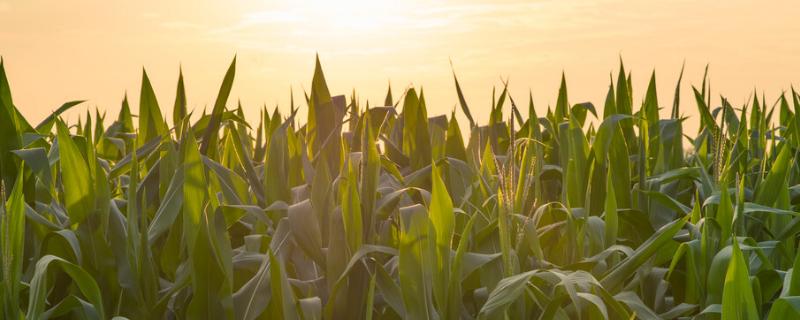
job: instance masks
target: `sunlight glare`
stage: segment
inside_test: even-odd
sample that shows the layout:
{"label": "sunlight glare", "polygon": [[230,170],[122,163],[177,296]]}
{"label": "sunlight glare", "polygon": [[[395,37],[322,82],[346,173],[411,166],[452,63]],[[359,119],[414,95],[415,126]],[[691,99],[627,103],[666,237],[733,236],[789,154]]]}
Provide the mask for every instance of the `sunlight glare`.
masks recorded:
{"label": "sunlight glare", "polygon": [[280,19],[291,22],[304,33],[315,34],[362,36],[363,35],[376,35],[408,22],[408,16],[404,14],[407,8],[407,2],[380,0],[376,1],[354,0],[341,0],[337,1],[321,0],[308,0],[299,2],[285,2],[273,11],[269,11],[267,15],[260,18]]}

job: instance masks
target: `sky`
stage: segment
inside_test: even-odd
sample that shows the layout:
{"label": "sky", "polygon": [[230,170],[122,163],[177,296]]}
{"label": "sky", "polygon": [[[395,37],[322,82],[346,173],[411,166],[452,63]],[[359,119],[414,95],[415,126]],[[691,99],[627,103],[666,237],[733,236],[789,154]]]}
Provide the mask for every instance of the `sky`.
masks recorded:
{"label": "sky", "polygon": [[591,102],[601,109],[611,74],[615,77],[621,57],[633,76],[634,104],[639,105],[651,73],[656,71],[662,114],[669,114],[680,67],[685,63],[681,114],[697,119],[690,84],[699,86],[707,63],[714,96],[724,95],[735,105],[743,105],[754,92],[765,93],[770,103],[783,91],[800,84],[800,31],[796,1],[635,1],[601,0],[567,1],[536,0],[340,1],[310,0],[303,1],[273,0],[188,1],[0,0],[0,55],[4,60],[15,104],[34,124],[66,101],[84,99],[89,101],[65,115],[73,121],[88,109],[98,108],[114,118],[126,91],[136,112],[143,68],[147,70],[165,115],[171,114],[179,68],[184,71],[189,109],[211,108],[226,69],[233,57],[237,57],[236,79],[229,106],[240,100],[250,121],[255,121],[260,107],[289,109],[290,87],[301,102],[303,89],[310,89],[315,57],[318,53],[332,94],[350,94],[355,89],[361,102],[381,103],[390,82],[396,97],[408,86],[423,87],[430,116],[451,112],[458,104],[451,71],[451,60],[477,122],[487,122],[493,87],[500,87],[507,78],[511,95],[520,103],[531,93],[539,113],[554,104],[562,71],[566,74],[570,103]]}

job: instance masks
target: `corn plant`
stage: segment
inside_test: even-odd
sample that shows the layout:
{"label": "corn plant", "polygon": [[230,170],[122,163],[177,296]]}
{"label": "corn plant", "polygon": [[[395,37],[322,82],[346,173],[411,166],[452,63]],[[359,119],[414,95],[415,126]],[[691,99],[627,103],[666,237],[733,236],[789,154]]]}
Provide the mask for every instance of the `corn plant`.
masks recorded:
{"label": "corn plant", "polygon": [[[680,110],[681,71],[668,117],[662,117],[654,72],[638,109],[634,104],[631,76],[621,64],[600,111],[590,102],[571,104],[564,76],[553,107],[540,114],[529,95],[526,119],[506,84],[488,107],[489,124],[478,124],[454,73],[455,97],[468,124],[465,135],[454,115],[429,116],[423,89],[409,88],[397,99],[389,89],[382,105],[376,106],[329,92],[319,60],[303,104],[292,101],[287,114],[262,108],[258,119],[246,119],[243,106],[228,101],[236,70],[235,58],[225,75],[211,112],[190,109],[180,73],[171,119],[166,119],[147,75],[143,72],[138,110],[124,98],[117,119],[108,119],[101,111],[89,112],[76,123],[66,123],[60,115],[84,101],[67,102],[34,127],[18,110],[0,61],[0,270],[2,318],[157,319],[783,319],[800,317],[800,278],[792,272],[799,267],[800,191],[800,96],[793,89],[772,100],[754,93],[749,102],[736,107],[723,97],[716,102],[707,81],[692,89],[697,117],[689,121]],[[684,121],[700,122],[698,133],[683,132]],[[308,119],[297,119],[301,107],[307,107]]]}

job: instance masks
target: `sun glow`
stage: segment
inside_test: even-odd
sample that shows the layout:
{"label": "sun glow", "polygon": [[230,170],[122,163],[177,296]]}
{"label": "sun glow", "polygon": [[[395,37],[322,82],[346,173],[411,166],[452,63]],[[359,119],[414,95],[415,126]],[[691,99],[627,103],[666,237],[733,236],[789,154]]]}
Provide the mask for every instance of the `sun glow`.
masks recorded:
{"label": "sun glow", "polygon": [[352,36],[375,35],[398,28],[413,22],[410,15],[406,14],[409,10],[409,2],[349,0],[337,1],[315,0],[309,0],[298,3],[289,3],[283,2],[265,9],[247,14],[244,21],[245,24],[283,23],[290,28],[289,32],[303,35]]}

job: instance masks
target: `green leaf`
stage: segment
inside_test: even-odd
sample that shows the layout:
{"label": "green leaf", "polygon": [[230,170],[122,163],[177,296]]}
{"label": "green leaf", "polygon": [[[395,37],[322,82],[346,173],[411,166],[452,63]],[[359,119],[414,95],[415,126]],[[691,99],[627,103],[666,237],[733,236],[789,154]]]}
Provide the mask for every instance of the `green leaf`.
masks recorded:
{"label": "green leaf", "polygon": [[52,127],[56,120],[61,114],[74,107],[86,101],[87,100],[77,100],[75,101],[70,101],[65,103],[54,111],[47,117],[38,124],[35,128],[36,131],[41,134],[48,134],[52,129]]}
{"label": "green leaf", "polygon": [[351,161],[347,162],[347,176],[340,186],[341,206],[342,217],[344,224],[344,229],[347,239],[348,248],[350,252],[355,252],[359,249],[363,242],[363,237],[364,231],[361,207],[360,205],[361,201],[358,191],[358,183],[356,174]]}
{"label": "green leaf", "polygon": [[789,172],[790,167],[789,165],[793,157],[792,152],[787,145],[783,145],[774,161],[770,163],[771,168],[765,179],[761,183],[757,191],[755,202],[762,205],[771,206],[774,204],[777,199],[780,190],[783,186]]}
{"label": "green leaf", "polygon": [[208,149],[211,144],[216,142],[218,138],[218,132],[227,101],[231,91],[235,75],[236,63],[236,58],[235,56],[225,75],[214,105],[208,125],[205,130],[200,148],[200,153],[204,155],[208,155]]}
{"label": "green leaf", "polygon": [[447,291],[450,281],[449,277],[454,276],[450,273],[451,255],[451,242],[453,237],[455,226],[455,218],[452,201],[444,183],[442,180],[440,169],[435,164],[431,164],[432,170],[432,185],[431,200],[428,212],[428,216],[435,231],[437,259],[436,270],[434,277],[435,285],[434,290],[437,300],[443,302],[440,304],[447,304]]}
{"label": "green leaf", "polygon": [[722,320],[743,319],[757,319],[759,317],[750,281],[748,267],[742,252],[739,248],[738,241],[733,240],[733,254],[728,266],[725,278],[722,303]]}
{"label": "green leaf", "polygon": [[18,129],[17,110],[13,103],[9,86],[2,59],[0,59],[0,137],[4,137],[0,141],[0,179],[8,186],[14,185],[14,179],[17,175],[17,164],[14,160],[11,151],[21,148],[21,142],[20,138],[22,134]]}
{"label": "green leaf", "polygon": [[56,267],[66,273],[90,304],[90,306],[100,319],[106,316],[100,289],[95,280],[89,273],[79,266],[58,257],[50,255],[47,255],[40,258],[37,262],[30,285],[29,303],[26,317],[32,319],[39,319],[40,315],[45,311],[48,293],[53,288],[49,285],[48,276],[48,272],[51,266]]}
{"label": "green leaf", "polygon": [[455,84],[460,106],[463,112],[467,118],[470,124],[470,129],[476,126],[475,122],[470,111],[463,93],[457,78],[454,69],[453,72],[453,76]]}
{"label": "green leaf", "polygon": [[60,157],[59,161],[62,177],[64,200],[71,224],[77,224],[81,222],[93,212],[95,201],[93,188],[94,188],[87,162],[80,150],[73,140],[65,124],[61,121],[57,119],[58,143]]}
{"label": "green leaf", "polygon": [[[455,226],[455,216],[453,210],[453,204],[446,187],[441,177],[441,169],[432,163],[432,182],[431,201],[429,209],[429,217],[436,231],[436,242],[438,247],[445,248],[449,252]],[[449,253],[446,255],[449,257]]]}
{"label": "green leaf", "polygon": [[426,107],[421,93],[418,99],[415,89],[411,88],[406,94],[404,102],[402,115],[403,123],[403,129],[402,134],[403,140],[403,153],[411,159],[411,166],[412,170],[418,170],[430,164],[432,157],[431,143],[428,128],[428,121]]}
{"label": "green leaf", "polygon": [[[139,119],[138,127],[139,133],[137,143],[138,147],[157,137],[163,137],[168,133],[168,129],[166,123],[163,118],[162,113],[159,107],[156,96],[146,72],[143,68],[141,91],[140,96]],[[127,106],[127,98],[123,104]]]}
{"label": "green leaf", "polygon": [[800,317],[800,296],[790,296],[788,297],[783,297],[776,299],[772,306],[769,313],[768,320],[792,319]]}
{"label": "green leaf", "polygon": [[21,313],[19,309],[20,293],[22,286],[22,280],[24,256],[25,220],[25,203],[23,195],[23,168],[20,168],[15,184],[8,199],[0,213],[0,248],[1,252],[0,257],[0,270],[2,282],[2,305],[4,318],[11,319],[21,319]]}
{"label": "green leaf", "polygon": [[[606,195],[604,209],[604,222],[605,236],[604,236],[606,248],[616,245],[619,227],[619,219],[617,211],[617,206],[612,179],[606,179],[607,182],[606,187]],[[609,177],[613,175],[613,173],[609,167],[608,175]]]}
{"label": "green leaf", "polygon": [[187,244],[190,252],[194,251],[194,244],[199,233],[203,211],[207,201],[207,180],[206,175],[197,144],[191,130],[187,130],[181,142],[181,150],[182,166],[184,174],[183,185],[183,208],[182,213],[183,235],[185,243]]}
{"label": "green leaf", "polygon": [[675,234],[683,227],[684,223],[688,220],[689,216],[685,216],[670,223],[664,226],[634,251],[634,254],[621,261],[619,265],[605,274],[600,281],[607,290],[613,292],[622,285],[625,280],[632,276],[635,270],[658,252],[658,250],[670,242]]}
{"label": "green leaf", "polygon": [[532,270],[502,279],[490,294],[488,299],[481,309],[479,314],[479,318],[484,319],[496,319],[502,317],[503,312],[525,292],[525,289],[531,277],[540,271]]}
{"label": "green leaf", "polygon": [[184,119],[187,115],[187,103],[183,77],[182,68],[179,71],[179,77],[176,92],[176,96],[173,109],[173,125],[176,129],[176,135],[180,136],[181,132],[181,125]]}
{"label": "green leaf", "polygon": [[415,319],[428,319],[438,317],[433,307],[432,286],[432,272],[436,262],[436,256],[434,252],[434,238],[430,234],[430,221],[427,217],[425,208],[419,205],[401,209],[402,220],[399,249],[399,272],[400,288],[403,296],[404,308],[408,317]]}

